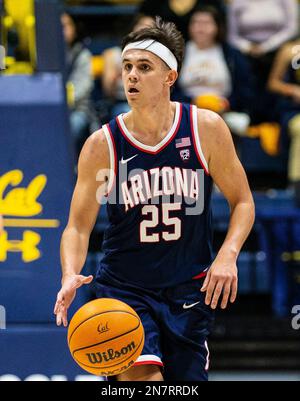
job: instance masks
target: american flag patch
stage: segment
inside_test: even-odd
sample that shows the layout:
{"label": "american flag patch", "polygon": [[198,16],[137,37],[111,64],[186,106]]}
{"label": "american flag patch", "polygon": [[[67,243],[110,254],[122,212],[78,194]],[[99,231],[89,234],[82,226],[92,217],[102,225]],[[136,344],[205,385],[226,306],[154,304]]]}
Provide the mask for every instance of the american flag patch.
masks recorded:
{"label": "american flag patch", "polygon": [[183,138],[177,139],[175,140],[175,144],[176,148],[179,148],[191,146],[191,142],[189,137],[185,137]]}

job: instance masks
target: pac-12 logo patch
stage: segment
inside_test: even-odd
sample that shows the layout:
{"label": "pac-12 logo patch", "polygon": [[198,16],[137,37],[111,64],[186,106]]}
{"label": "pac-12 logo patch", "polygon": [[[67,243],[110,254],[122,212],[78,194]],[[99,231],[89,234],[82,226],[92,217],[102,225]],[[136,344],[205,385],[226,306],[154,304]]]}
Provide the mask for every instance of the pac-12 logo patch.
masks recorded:
{"label": "pac-12 logo patch", "polygon": [[190,157],[190,151],[189,149],[185,149],[180,151],[180,156],[183,161],[188,161]]}

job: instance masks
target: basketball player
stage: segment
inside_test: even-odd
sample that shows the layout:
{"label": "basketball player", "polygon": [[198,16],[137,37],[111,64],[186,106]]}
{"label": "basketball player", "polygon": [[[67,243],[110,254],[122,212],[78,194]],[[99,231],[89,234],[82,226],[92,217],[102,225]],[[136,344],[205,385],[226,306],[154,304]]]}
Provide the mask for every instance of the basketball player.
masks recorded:
{"label": "basketball player", "polygon": [[[254,222],[254,204],[244,171],[236,155],[230,132],[221,118],[213,112],[170,101],[170,91],[178,76],[182,62],[185,42],[173,23],[163,23],[158,17],[153,26],[128,35],[123,41],[122,74],[125,91],[131,111],[116,118],[89,137],[82,150],[79,162],[78,179],[73,196],[68,224],[63,234],[61,243],[62,287],[58,294],[55,309],[57,324],[67,326],[67,310],[75,296],[77,288],[92,281],[93,277],[80,275],[87,255],[89,238],[99,211],[99,191],[106,191],[110,224],[105,234],[103,245],[104,257],[100,265],[95,282],[98,297],[116,298],[132,306],[141,318],[145,332],[145,344],[141,355],[131,369],[117,376],[117,380],[207,380],[209,357],[206,339],[209,333],[214,311],[219,301],[221,308],[226,308],[228,301],[234,302],[237,294],[237,258]],[[228,233],[216,257],[212,261],[211,214],[210,202],[213,180],[224,194],[230,205],[231,215]],[[104,178],[99,182],[101,173],[110,170],[107,183]]]}

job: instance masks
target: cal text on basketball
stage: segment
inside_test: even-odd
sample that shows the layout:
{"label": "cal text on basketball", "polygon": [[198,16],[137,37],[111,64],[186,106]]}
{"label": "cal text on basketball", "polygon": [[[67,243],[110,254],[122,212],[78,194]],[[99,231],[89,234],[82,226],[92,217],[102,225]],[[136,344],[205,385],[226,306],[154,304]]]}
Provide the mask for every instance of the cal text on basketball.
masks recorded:
{"label": "cal text on basketball", "polygon": [[135,388],[133,387],[118,387],[110,385],[108,385],[108,386],[101,389],[101,395],[104,396],[125,396],[129,398],[130,399],[134,396],[135,390]]}

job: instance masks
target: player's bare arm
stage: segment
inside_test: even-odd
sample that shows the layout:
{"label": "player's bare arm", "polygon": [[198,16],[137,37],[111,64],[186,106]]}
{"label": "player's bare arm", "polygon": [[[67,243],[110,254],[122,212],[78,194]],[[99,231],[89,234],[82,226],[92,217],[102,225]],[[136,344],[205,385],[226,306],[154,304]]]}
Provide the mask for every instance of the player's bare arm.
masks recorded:
{"label": "player's bare arm", "polygon": [[204,154],[208,163],[209,171],[212,178],[229,203],[230,209],[230,220],[227,235],[216,257],[209,270],[201,291],[206,291],[205,303],[215,309],[218,303],[219,298],[222,297],[221,308],[226,308],[228,301],[234,302],[237,294],[237,267],[236,263],[240,251],[253,226],[255,215],[254,203],[245,172],[236,154],[231,134],[223,119],[216,114],[212,112],[204,110],[198,110],[198,123]]}
{"label": "player's bare arm", "polygon": [[[57,300],[54,310],[56,317],[57,324],[67,326],[67,311],[75,296],[76,290],[84,284],[89,284],[94,277],[90,276],[86,277],[80,274],[86,259],[90,235],[95,223],[100,207],[100,203],[96,196],[101,197],[101,189],[104,194],[106,185],[105,178],[109,168],[109,152],[107,142],[103,132],[100,130],[91,135],[87,140],[81,152],[78,165],[78,177],[72,199],[68,223],[63,233],[61,243],[62,287],[57,296]],[[103,171],[103,181],[95,180],[100,170]]]}

